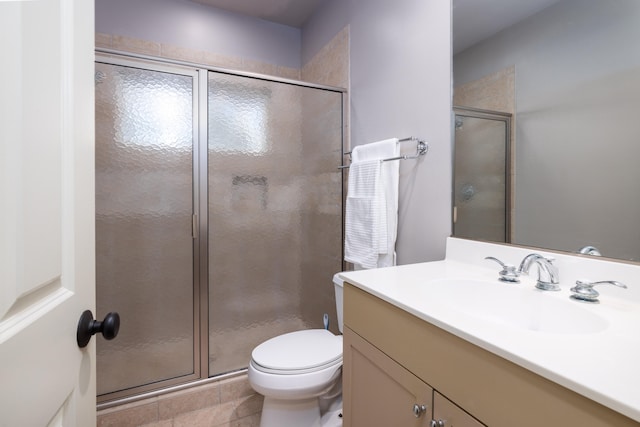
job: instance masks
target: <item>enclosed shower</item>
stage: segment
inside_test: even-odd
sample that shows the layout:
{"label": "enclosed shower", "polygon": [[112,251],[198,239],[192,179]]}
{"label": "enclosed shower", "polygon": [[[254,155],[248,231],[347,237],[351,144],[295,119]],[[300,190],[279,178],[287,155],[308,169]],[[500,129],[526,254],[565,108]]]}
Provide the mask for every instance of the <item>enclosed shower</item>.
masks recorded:
{"label": "enclosed shower", "polygon": [[512,169],[511,158],[511,114],[464,107],[454,107],[454,140],[453,211],[453,235],[457,237],[502,242],[511,242],[511,207],[512,203],[511,180]]}
{"label": "enclosed shower", "polygon": [[114,340],[97,342],[97,370],[98,402],[109,402],[241,371],[248,366],[251,350],[262,341],[279,334],[300,329],[321,327],[324,313],[336,319],[331,276],[342,269],[342,176],[340,169],[343,138],[343,93],[341,89],[218,69],[207,69],[180,63],[159,63],[146,59],[99,55],[96,64],[96,211],[97,317],[116,310],[121,316],[120,335]]}

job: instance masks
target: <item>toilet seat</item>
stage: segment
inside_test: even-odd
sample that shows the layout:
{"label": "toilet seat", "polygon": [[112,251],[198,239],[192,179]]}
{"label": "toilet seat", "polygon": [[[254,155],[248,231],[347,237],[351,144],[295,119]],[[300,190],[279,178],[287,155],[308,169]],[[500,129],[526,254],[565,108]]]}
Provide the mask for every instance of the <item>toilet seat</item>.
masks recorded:
{"label": "toilet seat", "polygon": [[252,364],[255,369],[267,373],[286,375],[295,375],[319,371],[335,365],[342,365],[342,336],[337,336],[324,329],[314,329],[312,330],[305,330],[289,333],[272,338],[257,346],[252,352]]}

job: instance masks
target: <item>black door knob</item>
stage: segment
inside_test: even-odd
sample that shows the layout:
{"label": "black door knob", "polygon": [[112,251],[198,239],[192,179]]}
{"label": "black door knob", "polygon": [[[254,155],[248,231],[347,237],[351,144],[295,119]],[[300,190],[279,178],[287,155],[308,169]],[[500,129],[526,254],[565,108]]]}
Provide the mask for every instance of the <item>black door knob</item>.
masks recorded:
{"label": "black door knob", "polygon": [[118,333],[120,325],[120,319],[119,314],[115,312],[111,312],[106,315],[103,321],[94,320],[90,310],[85,310],[82,314],[79,321],[77,331],[77,343],[80,348],[84,348],[89,343],[91,336],[99,332],[101,333],[105,339],[110,340],[116,337]]}

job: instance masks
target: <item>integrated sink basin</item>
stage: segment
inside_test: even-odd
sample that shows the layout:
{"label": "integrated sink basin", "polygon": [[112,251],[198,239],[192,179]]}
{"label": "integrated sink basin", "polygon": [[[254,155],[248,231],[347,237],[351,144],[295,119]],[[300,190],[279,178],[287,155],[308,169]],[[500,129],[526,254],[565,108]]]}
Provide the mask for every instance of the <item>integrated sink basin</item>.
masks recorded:
{"label": "integrated sink basin", "polygon": [[[505,283],[498,281],[499,273],[482,255],[491,254],[508,261],[522,260],[532,253],[530,249],[451,238],[447,240],[447,251],[445,260],[341,273],[353,296],[358,289],[393,306],[407,314],[399,316],[400,334],[410,333],[415,338],[424,338],[434,353],[433,357],[425,355],[425,371],[441,375],[440,366],[452,355],[451,365],[464,360],[463,356],[477,347],[490,354],[481,353],[483,362],[478,368],[486,367],[490,377],[497,377],[493,364],[487,363],[492,354],[510,362],[616,412],[631,418],[633,423],[613,422],[609,416],[598,416],[591,425],[629,425],[640,426],[640,396],[638,392],[640,349],[640,266],[612,262],[599,258],[556,253],[552,254],[560,272],[560,292],[536,290],[538,272],[520,276],[521,283]],[[612,279],[626,284],[629,289],[622,291],[614,287],[603,288],[601,304],[583,303],[570,299],[570,289],[579,278],[598,281]],[[351,306],[351,316],[357,316],[371,328],[379,327],[379,334],[395,334],[396,328],[390,318],[368,319],[368,314]],[[554,405],[561,400],[571,406],[596,410],[599,405],[577,405],[577,400],[558,399],[556,392],[549,392],[549,403]],[[509,387],[502,383],[501,388],[516,390],[525,383],[535,386],[544,384],[528,376],[517,379],[518,386]],[[509,368],[508,377],[515,377],[516,369]],[[460,382],[460,390],[468,391],[465,382]],[[381,341],[387,344],[397,342],[394,338]],[[569,416],[563,424],[573,425]],[[410,357],[420,364],[420,357]],[[419,326],[421,321],[425,322],[424,329]]]}
{"label": "integrated sink basin", "polygon": [[426,281],[421,297],[459,314],[523,330],[551,334],[590,334],[604,331],[608,326],[607,320],[576,302],[566,299],[560,299],[550,293],[539,291],[524,284],[511,284],[473,279],[448,279]]}

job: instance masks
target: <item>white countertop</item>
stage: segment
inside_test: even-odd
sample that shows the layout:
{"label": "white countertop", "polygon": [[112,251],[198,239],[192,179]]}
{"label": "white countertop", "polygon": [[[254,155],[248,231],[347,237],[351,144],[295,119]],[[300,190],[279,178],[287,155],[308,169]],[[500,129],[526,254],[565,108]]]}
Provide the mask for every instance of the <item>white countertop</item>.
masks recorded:
{"label": "white countertop", "polygon": [[[497,281],[498,265],[483,260],[484,256],[495,255],[484,251],[477,253],[478,263],[474,264],[459,261],[448,249],[447,260],[379,269],[339,273],[342,279],[420,318],[486,350],[506,359],[635,420],[640,422],[640,304],[633,299],[618,297],[627,295],[618,291],[608,292],[611,287],[599,287],[601,304],[587,304],[570,300],[568,288],[574,284],[575,278],[562,280],[562,262],[559,258],[562,292],[546,292],[535,289],[533,279],[524,276],[520,284],[508,284]],[[432,296],[436,292],[434,282],[441,279],[480,280],[499,286],[521,288],[526,298],[531,298],[532,304],[544,305],[545,301],[557,300],[551,304],[577,304],[580,310],[586,310],[606,320],[603,330],[587,333],[573,333],[562,328],[556,332],[527,330],[513,325],[475,316],[430,299],[430,285]],[[612,276],[605,279],[593,276],[593,281],[619,278]],[[524,249],[518,249],[518,257]],[[607,271],[615,275],[616,271]]]}

